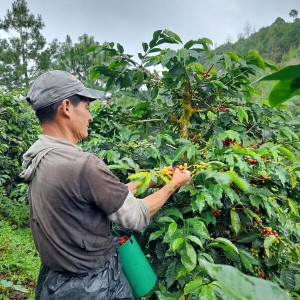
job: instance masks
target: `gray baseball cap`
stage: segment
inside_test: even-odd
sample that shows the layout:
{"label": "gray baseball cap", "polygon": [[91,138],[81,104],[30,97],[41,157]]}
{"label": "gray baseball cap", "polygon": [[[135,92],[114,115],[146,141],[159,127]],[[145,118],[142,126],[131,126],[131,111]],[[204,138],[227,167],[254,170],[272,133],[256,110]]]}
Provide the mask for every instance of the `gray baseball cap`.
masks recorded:
{"label": "gray baseball cap", "polygon": [[90,101],[101,98],[106,94],[101,91],[85,87],[75,76],[65,71],[57,70],[53,70],[45,73],[40,76],[35,80],[30,89],[26,98],[27,100],[32,106],[35,111],[41,109],[65,99],[75,94],[89,98]]}

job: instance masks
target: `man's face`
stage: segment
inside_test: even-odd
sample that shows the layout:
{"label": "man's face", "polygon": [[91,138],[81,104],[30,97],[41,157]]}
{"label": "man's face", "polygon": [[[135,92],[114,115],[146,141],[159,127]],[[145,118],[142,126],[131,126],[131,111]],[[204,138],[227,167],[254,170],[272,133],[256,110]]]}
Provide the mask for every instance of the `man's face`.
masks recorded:
{"label": "man's face", "polygon": [[75,108],[72,104],[72,113],[71,124],[73,135],[76,140],[80,140],[86,138],[88,135],[88,131],[89,123],[93,121],[93,119],[89,111],[89,101],[81,101]]}

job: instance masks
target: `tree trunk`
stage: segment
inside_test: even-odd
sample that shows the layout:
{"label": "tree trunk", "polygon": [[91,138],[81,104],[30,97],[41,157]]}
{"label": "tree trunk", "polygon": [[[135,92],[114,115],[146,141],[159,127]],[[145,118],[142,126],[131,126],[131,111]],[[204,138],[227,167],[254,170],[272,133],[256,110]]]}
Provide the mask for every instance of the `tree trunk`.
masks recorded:
{"label": "tree trunk", "polygon": [[189,83],[187,79],[183,92],[182,97],[182,109],[183,107],[182,115],[180,121],[180,137],[183,138],[187,139],[189,135],[188,124],[189,126],[189,121],[193,113],[193,110],[191,106],[192,101],[192,97],[191,88]]}

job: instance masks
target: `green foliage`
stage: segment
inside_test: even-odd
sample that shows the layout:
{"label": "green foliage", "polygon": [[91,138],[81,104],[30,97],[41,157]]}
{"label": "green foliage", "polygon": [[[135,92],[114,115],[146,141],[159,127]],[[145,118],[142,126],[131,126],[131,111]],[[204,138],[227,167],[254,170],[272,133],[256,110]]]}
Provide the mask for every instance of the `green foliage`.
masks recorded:
{"label": "green foliage", "polygon": [[57,47],[57,50],[54,58],[51,64],[51,68],[54,69],[64,70],[69,72],[74,75],[87,86],[95,88],[99,87],[99,85],[89,80],[89,69],[96,64],[102,63],[106,59],[105,56],[96,51],[90,51],[99,47],[99,43],[95,41],[93,37],[88,36],[87,34],[84,34],[78,38],[79,42],[74,44],[69,36],[67,36],[65,41]]}
{"label": "green foliage", "polygon": [[300,44],[300,22],[299,18],[295,18],[293,23],[286,22],[281,18],[277,18],[271,26],[264,27],[260,29],[246,38],[242,37],[235,43],[231,43],[229,42],[216,48],[215,51],[216,53],[221,54],[228,51],[232,51],[240,53],[244,55],[248,52],[249,49],[255,49],[266,59],[277,62],[281,61],[283,55],[288,52],[290,48],[298,48]]}
{"label": "green foliage", "polygon": [[[149,43],[143,43],[144,53],[138,53],[140,61],[136,62],[118,45],[107,43],[96,50],[110,55],[110,62],[92,67],[91,77],[101,81],[103,88],[116,94],[108,105],[96,103],[92,105],[93,122],[89,139],[82,145],[86,150],[96,152],[106,161],[113,172],[123,180],[141,181],[138,189],[139,197],[146,197],[151,181],[158,185],[171,183],[167,170],[162,167],[187,164],[193,173],[193,179],[190,185],[182,187],[153,218],[152,222],[140,238],[142,247],[149,256],[159,278],[159,286],[155,293],[159,299],[177,299],[185,294],[190,299],[196,297],[230,299],[230,292],[221,289],[213,282],[213,277],[199,262],[201,258],[216,264],[231,265],[248,275],[266,278],[292,293],[299,292],[296,283],[297,278],[299,255],[299,212],[299,179],[295,156],[299,151],[299,129],[291,120],[291,114],[285,110],[273,109],[261,102],[255,103],[250,100],[255,92],[249,77],[274,67],[253,49],[244,56],[230,52],[219,55],[209,52],[210,40],[205,38],[183,44],[177,35],[169,31],[157,30]],[[130,102],[121,107],[121,98],[134,99],[131,106]],[[177,50],[161,47],[168,43],[177,45]],[[287,281],[282,279],[286,269],[291,279]],[[255,285],[260,285],[262,280],[252,280]],[[229,278],[221,269],[222,276]]]}
{"label": "green foliage", "polygon": [[0,207],[2,216],[8,217],[10,221],[21,226],[28,224],[27,190],[27,185],[23,183],[19,176],[21,170],[22,156],[24,153],[37,138],[37,134],[41,132],[40,127],[29,105],[24,101],[24,97],[20,94],[16,92],[7,93],[0,91],[0,100],[1,104],[0,109],[0,158],[1,162],[0,171]]}
{"label": "green foliage", "polygon": [[299,65],[289,66],[282,69],[274,73],[263,77],[259,81],[268,81],[277,80],[279,81],[273,88],[269,96],[269,102],[272,107],[276,106],[286,101],[295,96],[300,95],[300,63]]}
{"label": "green foliage", "polygon": [[[40,263],[39,257],[34,245],[32,238],[31,233],[29,228],[21,229],[17,229],[16,226],[11,226],[7,221],[0,220],[0,226],[1,230],[0,241],[1,248],[0,265],[1,273],[0,288],[1,294],[5,294],[7,295],[14,290],[20,291],[21,292],[33,294],[34,292],[31,286],[34,286],[38,276]],[[28,286],[25,289],[24,285]],[[8,299],[7,297],[2,299]]]}
{"label": "green foliage", "polygon": [[20,89],[25,87],[29,87],[30,81],[39,71],[47,69],[52,55],[55,50],[55,42],[50,45],[47,49],[44,49],[46,45],[46,41],[41,32],[44,26],[44,24],[40,15],[36,16],[30,13],[25,0],[17,0],[12,3],[12,9],[7,11],[3,19],[0,19],[0,29],[10,33],[13,32],[12,37],[5,39],[0,39],[0,73],[1,71],[0,87],[4,87],[9,90],[16,89]]}
{"label": "green foliage", "polygon": [[[236,300],[242,299],[271,300],[276,299],[280,300],[289,299],[286,293],[278,287],[278,285],[270,282],[245,275],[240,272],[234,268],[229,266],[218,265],[212,264],[204,260],[200,260],[200,264],[204,266],[207,270],[209,274],[212,278],[216,280],[215,285],[220,287],[223,293],[226,294],[229,299]],[[224,276],[225,273],[228,276]]]}

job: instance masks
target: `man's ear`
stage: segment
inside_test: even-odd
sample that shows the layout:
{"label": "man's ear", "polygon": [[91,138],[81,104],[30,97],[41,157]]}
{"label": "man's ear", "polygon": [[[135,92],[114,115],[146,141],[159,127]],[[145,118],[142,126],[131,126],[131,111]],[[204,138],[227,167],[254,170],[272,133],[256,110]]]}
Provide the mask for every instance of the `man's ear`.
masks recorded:
{"label": "man's ear", "polygon": [[72,109],[73,107],[73,106],[69,99],[64,99],[61,103],[58,108],[58,111],[62,116],[69,117]]}

